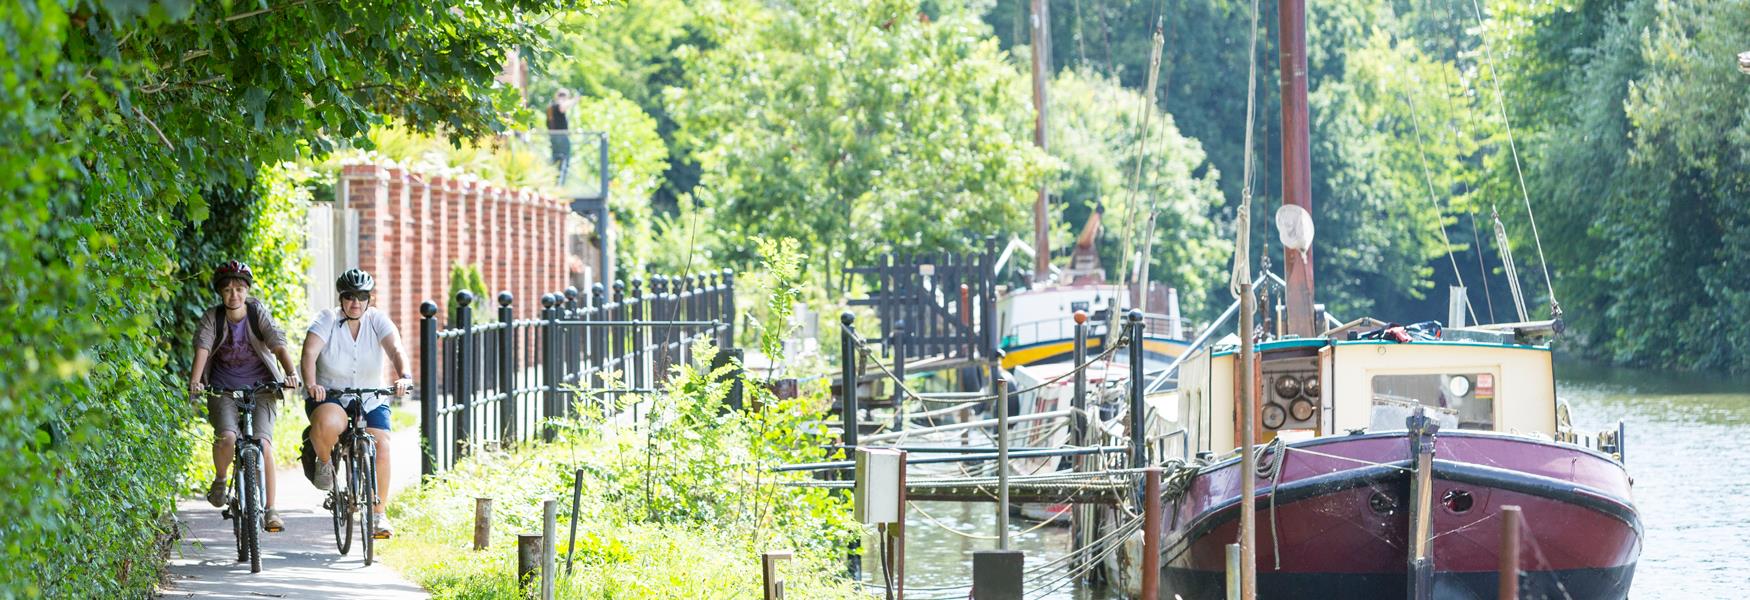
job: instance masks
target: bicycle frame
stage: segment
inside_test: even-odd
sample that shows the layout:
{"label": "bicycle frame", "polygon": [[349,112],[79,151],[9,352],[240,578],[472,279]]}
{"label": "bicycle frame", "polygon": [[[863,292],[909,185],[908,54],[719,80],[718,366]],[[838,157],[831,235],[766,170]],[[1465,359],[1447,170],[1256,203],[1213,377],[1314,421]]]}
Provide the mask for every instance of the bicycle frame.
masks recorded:
{"label": "bicycle frame", "polygon": [[254,412],[257,407],[255,397],[261,392],[282,387],[281,382],[269,382],[243,389],[213,389],[208,391],[217,397],[228,399],[237,409],[238,433],[233,450],[231,470],[231,487],[227,499],[224,517],[233,521],[234,533],[237,537],[240,562],[249,561],[253,573],[261,570],[259,535],[263,530],[266,508],[265,464],[263,446],[255,430]]}
{"label": "bicycle frame", "polygon": [[[378,500],[376,476],[376,440],[368,431],[364,421],[366,398],[393,394],[393,389],[347,389],[329,390],[330,395],[342,400],[341,404],[346,416],[346,423],[330,453],[330,464],[335,471],[335,484],[331,486],[326,504],[333,514],[337,545],[342,556],[350,551],[352,515],[356,510],[362,515],[360,531],[366,566],[374,561],[375,504]],[[343,464],[347,483],[344,487],[340,484]]]}

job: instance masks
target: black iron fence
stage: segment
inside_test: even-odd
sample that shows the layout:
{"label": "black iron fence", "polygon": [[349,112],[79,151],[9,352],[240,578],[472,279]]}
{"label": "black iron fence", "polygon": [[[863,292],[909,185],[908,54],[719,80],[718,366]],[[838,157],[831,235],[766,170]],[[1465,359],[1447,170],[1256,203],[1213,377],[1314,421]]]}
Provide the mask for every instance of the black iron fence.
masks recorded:
{"label": "black iron fence", "polygon": [[694,342],[711,338],[719,348],[732,348],[736,313],[733,274],[727,270],[702,276],[652,277],[647,290],[643,280],[614,284],[611,289],[597,284],[585,298],[575,288],[543,296],[537,319],[513,319],[515,299],[508,292],[497,295],[496,319],[486,322],[473,294],[458,292],[448,328],[440,328],[438,304],[429,300],[421,304],[419,393],[421,405],[422,473],[429,475],[452,467],[456,460],[481,447],[502,446],[539,437],[550,441],[554,433],[549,418],[575,415],[580,406],[589,406],[615,417],[621,395],[655,392],[674,365],[691,361]]}

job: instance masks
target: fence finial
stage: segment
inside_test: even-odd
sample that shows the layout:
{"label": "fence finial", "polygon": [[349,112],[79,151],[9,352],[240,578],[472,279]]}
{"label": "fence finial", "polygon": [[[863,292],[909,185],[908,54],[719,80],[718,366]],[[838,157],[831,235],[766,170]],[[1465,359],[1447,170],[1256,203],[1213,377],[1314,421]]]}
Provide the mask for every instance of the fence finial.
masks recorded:
{"label": "fence finial", "polygon": [[456,293],[456,297],[457,303],[461,306],[465,307],[471,305],[475,299],[474,294],[468,290],[462,290]]}
{"label": "fence finial", "polygon": [[570,301],[574,301],[581,291],[575,286],[568,286],[563,292],[566,300]]}
{"label": "fence finial", "polygon": [[512,305],[514,298],[510,291],[501,291],[497,298],[498,302],[501,307],[507,307]]}
{"label": "fence finial", "polygon": [[543,308],[550,309],[554,307],[558,303],[557,294],[544,294],[541,298],[541,303]]}
{"label": "fence finial", "polygon": [[434,302],[430,300],[425,300],[420,306],[419,311],[422,317],[429,318],[434,317],[439,309],[438,305]]}

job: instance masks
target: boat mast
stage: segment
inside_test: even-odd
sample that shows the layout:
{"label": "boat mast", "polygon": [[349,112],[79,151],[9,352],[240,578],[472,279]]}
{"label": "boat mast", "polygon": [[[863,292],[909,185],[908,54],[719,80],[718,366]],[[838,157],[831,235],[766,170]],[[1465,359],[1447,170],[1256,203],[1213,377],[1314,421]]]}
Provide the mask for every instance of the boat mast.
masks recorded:
{"label": "boat mast", "polygon": [[[1282,191],[1284,204],[1298,206],[1313,214],[1310,193],[1310,162],[1308,124],[1308,100],[1305,13],[1305,0],[1281,0],[1279,7],[1282,115]],[[1285,248],[1286,312],[1283,330],[1288,334],[1311,338],[1320,332],[1320,324],[1315,322],[1313,293],[1314,285],[1311,247],[1304,251]]]}
{"label": "boat mast", "polygon": [[[1047,149],[1046,119],[1047,115],[1047,79],[1050,73],[1050,43],[1048,6],[1046,0],[1031,0],[1031,39],[1033,100],[1036,111],[1034,138],[1036,146],[1043,151]],[[1050,252],[1048,232],[1048,191],[1042,179],[1034,205],[1034,285],[1044,284],[1050,273]]]}

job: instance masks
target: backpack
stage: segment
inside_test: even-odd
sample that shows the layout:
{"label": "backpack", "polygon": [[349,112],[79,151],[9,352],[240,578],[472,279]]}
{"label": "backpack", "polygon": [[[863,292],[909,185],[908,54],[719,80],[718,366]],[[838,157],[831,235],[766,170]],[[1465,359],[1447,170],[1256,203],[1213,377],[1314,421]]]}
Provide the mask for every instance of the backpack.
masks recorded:
{"label": "backpack", "polygon": [[300,435],[299,460],[304,474],[307,479],[313,482],[316,468],[316,458],[311,437],[312,426],[305,426]]}

